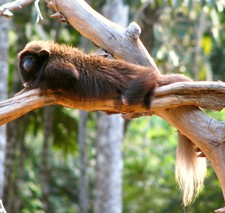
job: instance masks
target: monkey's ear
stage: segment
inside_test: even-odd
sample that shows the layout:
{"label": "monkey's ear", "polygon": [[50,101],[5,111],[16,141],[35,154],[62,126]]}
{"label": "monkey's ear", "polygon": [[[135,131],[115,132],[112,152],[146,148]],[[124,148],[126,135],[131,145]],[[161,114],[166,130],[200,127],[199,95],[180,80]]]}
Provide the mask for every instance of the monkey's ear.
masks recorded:
{"label": "monkey's ear", "polygon": [[50,51],[46,49],[42,49],[38,52],[39,56],[43,57],[47,57],[48,58],[50,54]]}
{"label": "monkey's ear", "polygon": [[77,79],[78,81],[79,77],[79,71],[78,71],[76,66],[74,64],[67,62],[69,63],[63,63],[65,62],[61,63],[59,66],[58,64],[56,70],[57,70],[61,71],[59,72],[59,76],[61,74],[66,74],[66,77],[69,77],[70,76]]}

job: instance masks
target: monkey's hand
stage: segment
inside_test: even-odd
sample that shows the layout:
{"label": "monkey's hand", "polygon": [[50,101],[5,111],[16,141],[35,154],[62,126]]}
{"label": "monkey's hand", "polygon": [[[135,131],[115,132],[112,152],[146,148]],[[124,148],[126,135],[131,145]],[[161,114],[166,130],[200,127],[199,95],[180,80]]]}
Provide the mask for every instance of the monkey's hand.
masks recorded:
{"label": "monkey's hand", "polygon": [[23,89],[19,92],[14,94],[13,97],[23,94],[25,92],[29,91],[31,88],[29,84],[30,83],[25,82],[27,83],[22,84],[24,85],[24,89]]}
{"label": "monkey's hand", "polygon": [[[32,89],[33,89],[33,88],[30,83],[26,82],[22,85],[24,86],[24,90],[23,88],[20,92],[14,94],[13,97],[20,95]],[[43,95],[42,91],[41,93],[40,91],[40,95]]]}

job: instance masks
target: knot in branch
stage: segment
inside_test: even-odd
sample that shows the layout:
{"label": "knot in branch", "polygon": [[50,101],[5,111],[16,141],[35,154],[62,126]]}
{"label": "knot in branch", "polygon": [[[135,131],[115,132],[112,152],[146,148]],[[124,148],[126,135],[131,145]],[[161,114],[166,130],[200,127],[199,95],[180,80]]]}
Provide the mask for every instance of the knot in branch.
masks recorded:
{"label": "knot in branch", "polygon": [[138,39],[141,33],[141,29],[139,25],[135,22],[131,22],[133,23],[130,23],[128,27],[126,29],[127,34],[132,38],[136,40]]}

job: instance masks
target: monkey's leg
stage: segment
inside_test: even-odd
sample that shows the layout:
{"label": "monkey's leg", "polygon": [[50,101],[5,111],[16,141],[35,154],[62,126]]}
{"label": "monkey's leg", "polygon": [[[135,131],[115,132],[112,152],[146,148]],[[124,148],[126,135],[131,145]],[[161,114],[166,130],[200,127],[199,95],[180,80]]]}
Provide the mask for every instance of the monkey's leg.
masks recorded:
{"label": "monkey's leg", "polygon": [[154,94],[154,91],[156,87],[156,81],[154,78],[155,76],[150,73],[146,72],[132,81],[131,82],[125,90],[122,95],[122,100],[123,104],[127,105],[140,103],[144,105],[147,109],[149,109],[151,104],[151,100]]}

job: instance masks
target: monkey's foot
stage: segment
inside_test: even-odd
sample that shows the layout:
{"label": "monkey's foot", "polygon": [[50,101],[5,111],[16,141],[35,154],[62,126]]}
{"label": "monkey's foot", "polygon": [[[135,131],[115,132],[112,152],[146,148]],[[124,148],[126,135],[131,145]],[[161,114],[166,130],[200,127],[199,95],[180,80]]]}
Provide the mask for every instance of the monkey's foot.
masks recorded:
{"label": "monkey's foot", "polygon": [[23,84],[24,88],[25,89],[23,89],[19,92],[13,95],[13,97],[16,96],[21,95],[21,94],[26,92],[32,89],[31,85],[27,82],[26,82]]}
{"label": "monkey's foot", "polygon": [[66,18],[61,12],[57,11],[57,12],[53,14],[49,17],[54,18],[55,18],[59,20],[61,22],[67,22],[67,19]]}

